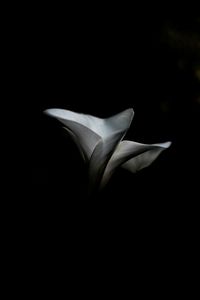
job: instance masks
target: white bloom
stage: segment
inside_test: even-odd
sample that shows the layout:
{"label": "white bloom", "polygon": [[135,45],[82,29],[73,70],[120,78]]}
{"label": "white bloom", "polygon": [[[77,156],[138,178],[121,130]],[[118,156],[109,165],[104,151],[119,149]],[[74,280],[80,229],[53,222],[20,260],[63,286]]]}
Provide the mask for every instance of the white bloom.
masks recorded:
{"label": "white bloom", "polygon": [[158,157],[160,153],[171,145],[171,142],[147,145],[138,143],[132,141],[122,140],[131,124],[134,114],[133,109],[128,109],[114,116],[104,119],[85,114],[72,112],[72,111],[61,109],[48,109],[44,112],[50,116],[54,117],[64,124],[64,127],[71,136],[78,147],[83,157],[84,161],[88,163],[89,167],[89,187],[91,192],[97,187],[102,188],[106,185],[116,168],[120,166],[134,173],[148,166]]}

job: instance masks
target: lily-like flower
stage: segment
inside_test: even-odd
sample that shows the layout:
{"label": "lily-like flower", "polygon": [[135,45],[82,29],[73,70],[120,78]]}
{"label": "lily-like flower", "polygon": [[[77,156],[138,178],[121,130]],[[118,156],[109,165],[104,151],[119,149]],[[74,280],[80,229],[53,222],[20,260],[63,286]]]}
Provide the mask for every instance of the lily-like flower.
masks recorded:
{"label": "lily-like flower", "polygon": [[131,124],[134,114],[134,110],[130,108],[118,114],[108,118],[100,118],[86,114],[78,113],[62,109],[48,109],[43,111],[48,115],[57,119],[63,124],[65,129],[71,136],[78,147],[85,162],[88,163],[89,177],[89,187],[91,193],[96,189],[102,189],[108,182],[117,167],[122,167],[134,173],[150,165],[160,154],[164,150],[168,148],[172,142],[168,142],[156,144],[143,144],[123,139],[127,131]]}

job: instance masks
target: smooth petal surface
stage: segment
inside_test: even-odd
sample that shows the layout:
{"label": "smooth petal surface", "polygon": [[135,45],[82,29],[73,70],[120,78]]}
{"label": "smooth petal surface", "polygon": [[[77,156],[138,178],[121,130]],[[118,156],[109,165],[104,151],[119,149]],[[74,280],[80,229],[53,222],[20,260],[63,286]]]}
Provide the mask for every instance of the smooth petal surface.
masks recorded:
{"label": "smooth petal surface", "polygon": [[93,130],[91,130],[95,128],[95,123],[97,128],[100,126],[101,120],[102,119],[97,118],[87,115],[76,113],[67,110],[61,109],[47,109],[47,110],[43,112],[49,116],[50,116],[55,118],[65,125],[65,128],[72,138],[78,147],[85,161],[89,161],[89,160],[96,145],[101,138],[99,134]]}
{"label": "smooth petal surface", "polygon": [[126,169],[134,173],[148,166],[160,155],[162,151],[168,148],[171,144],[171,142],[162,143],[158,144],[150,144],[150,145],[138,143],[132,141],[128,141],[124,140],[119,144],[108,163],[101,181],[101,188],[103,188],[107,183],[117,167],[121,166]]}
{"label": "smooth petal surface", "polygon": [[[66,131],[69,136],[71,136],[72,139],[77,146],[82,157],[85,162],[86,162],[90,159],[89,158],[87,155],[87,151],[86,148],[84,152],[84,148],[82,144],[76,135],[69,129],[65,127],[63,127]],[[88,154],[89,156],[89,153]]]}
{"label": "smooth petal surface", "polygon": [[99,185],[109,160],[116,148],[125,134],[126,130],[124,131],[120,131],[116,132],[111,136],[110,137],[105,139],[101,139],[98,143],[91,157],[90,163],[89,166],[89,193],[91,194]]}
{"label": "smooth petal surface", "polygon": [[78,113],[67,110],[61,109],[48,109],[44,111],[44,113],[57,119],[61,122],[67,127],[70,127],[72,131],[73,130],[73,126],[74,122],[75,122],[86,127],[94,132],[102,138],[106,138],[111,135],[116,131],[123,130],[130,126],[134,113],[132,108],[125,110],[120,113],[108,118],[100,118],[96,117],[86,114]]}
{"label": "smooth petal surface", "polygon": [[[128,109],[117,115],[108,119],[107,120],[107,126],[109,129],[112,128],[112,133],[103,139],[99,140],[99,141],[92,154],[89,166],[89,193],[92,193],[99,185],[108,162],[116,148],[125,135],[130,125],[133,118],[134,113],[132,109]],[[116,129],[120,128],[120,130]]]}
{"label": "smooth petal surface", "polygon": [[88,162],[89,187],[89,194],[93,193],[95,189],[102,188],[106,185],[116,168],[120,166],[134,173],[150,165],[160,154],[164,150],[168,148],[171,144],[171,142],[147,145],[138,143],[131,141],[122,141],[130,125],[134,115],[133,109],[127,109],[109,118],[104,119],[85,114],[73,112],[68,110],[60,109],[47,109],[44,113],[59,120],[78,147],[85,162]]}
{"label": "smooth petal surface", "polygon": [[86,127],[75,122],[71,122],[70,127],[73,127],[73,130],[66,127],[64,127],[78,147],[81,154],[84,159],[85,162],[89,162],[89,161],[94,150],[96,146],[101,138],[95,133],[91,130]]}
{"label": "smooth petal surface", "polygon": [[141,153],[135,157],[127,161],[126,163],[122,164],[122,167],[134,173],[140,170],[149,166],[162,152],[163,151],[170,147],[171,143],[172,142],[167,142],[163,143],[150,145],[149,149]]}
{"label": "smooth petal surface", "polygon": [[[103,119],[92,116],[85,114],[77,113],[62,109],[49,109],[44,112],[48,115],[57,119],[65,125],[66,129],[70,130],[70,134],[77,145],[81,151],[85,159],[88,160],[90,159],[95,148],[98,143],[101,139],[106,140],[116,132],[126,132],[130,125],[134,114],[133,109],[128,109],[116,115],[109,118]],[[105,142],[102,143],[105,144]]]}

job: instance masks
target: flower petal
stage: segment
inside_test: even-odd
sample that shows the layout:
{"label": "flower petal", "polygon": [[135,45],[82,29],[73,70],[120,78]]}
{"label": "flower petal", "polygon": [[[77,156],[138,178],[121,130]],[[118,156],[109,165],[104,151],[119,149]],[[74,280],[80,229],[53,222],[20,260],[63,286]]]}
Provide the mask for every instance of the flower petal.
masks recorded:
{"label": "flower petal", "polygon": [[128,141],[124,140],[117,146],[116,150],[108,163],[101,181],[101,188],[103,188],[107,183],[117,167],[121,166],[124,168],[129,170],[134,173],[148,166],[160,155],[162,151],[168,148],[171,144],[171,142],[162,143],[158,144],[151,144],[149,145],[137,143],[132,141]]}
{"label": "flower petal", "polygon": [[90,194],[98,187],[109,160],[115,150],[116,147],[122,138],[123,138],[124,132],[120,131],[105,139],[100,139],[95,149],[92,154],[89,165],[89,171],[88,169],[89,175],[89,192]]}
{"label": "flower petal", "polygon": [[103,119],[88,115],[87,114],[77,113],[68,110],[60,109],[48,109],[44,112],[48,115],[53,117],[57,119],[64,124],[67,129],[70,130],[72,138],[82,152],[84,156],[85,160],[89,160],[97,144],[100,139],[104,140],[111,136],[116,132],[120,130],[126,131],[130,125],[133,117],[133,109],[128,109],[116,115],[109,118]]}
{"label": "flower petal", "polygon": [[[84,161],[87,162],[89,161],[94,150],[98,142],[101,138],[95,133],[91,130],[84,126],[75,122],[70,122],[70,127],[70,128],[69,128],[65,127],[64,127],[70,134],[74,142],[75,142],[79,149],[82,155],[83,157],[84,155]],[[71,128],[74,128],[72,129],[74,130],[70,129]]]}
{"label": "flower petal", "polygon": [[71,127],[69,128],[73,131],[74,130],[73,126],[74,122],[75,122],[86,127],[94,132],[102,138],[105,138],[113,134],[113,132],[121,130],[126,130],[124,129],[128,126],[129,127],[133,117],[134,113],[132,108],[123,111],[111,117],[103,119],[104,118],[100,118],[86,114],[73,112],[68,110],[60,109],[48,109],[43,112],[50,116],[57,118],[60,122],[61,122],[67,127]]}
{"label": "flower petal", "polygon": [[[105,138],[100,139],[92,154],[89,166],[89,187],[90,193],[98,186],[101,181],[103,174],[109,161],[118,145],[123,138],[127,131],[131,123],[133,116],[133,110],[127,110],[115,116],[107,119],[107,125],[114,129],[112,131],[113,133]],[[118,129],[120,126],[120,130],[115,130],[116,126]]]}

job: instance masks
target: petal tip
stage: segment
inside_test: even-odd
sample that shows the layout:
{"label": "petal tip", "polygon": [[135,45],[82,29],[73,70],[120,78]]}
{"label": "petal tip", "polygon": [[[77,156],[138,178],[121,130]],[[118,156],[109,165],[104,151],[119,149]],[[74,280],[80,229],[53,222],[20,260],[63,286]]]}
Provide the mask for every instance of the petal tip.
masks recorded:
{"label": "petal tip", "polygon": [[53,115],[53,110],[55,109],[46,109],[42,112],[46,115],[51,116]]}
{"label": "petal tip", "polygon": [[131,114],[134,115],[134,109],[132,108],[128,108],[126,111]]}
{"label": "petal tip", "polygon": [[49,108],[51,109],[47,109],[43,111],[44,114],[51,117],[58,118],[62,118],[63,110],[61,109],[53,108]]}
{"label": "petal tip", "polygon": [[163,143],[163,147],[167,149],[168,148],[171,146],[172,142],[170,141]]}

